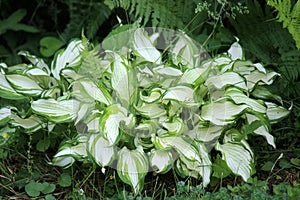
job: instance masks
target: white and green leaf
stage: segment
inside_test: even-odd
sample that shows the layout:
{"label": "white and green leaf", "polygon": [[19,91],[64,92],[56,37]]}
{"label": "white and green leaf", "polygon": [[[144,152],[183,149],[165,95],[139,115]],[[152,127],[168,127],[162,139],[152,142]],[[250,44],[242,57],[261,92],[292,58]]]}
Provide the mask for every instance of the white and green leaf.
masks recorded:
{"label": "white and green leaf", "polygon": [[18,92],[25,95],[36,96],[40,95],[41,94],[43,90],[35,81],[28,77],[24,75],[16,74],[9,74],[11,75],[6,75],[6,77],[9,82],[14,89]]}
{"label": "white and green leaf", "polygon": [[164,174],[165,173],[169,171],[173,165],[174,160],[172,152],[168,150],[158,149],[160,150],[152,149],[150,153],[149,162],[150,160],[150,166],[158,173]]}

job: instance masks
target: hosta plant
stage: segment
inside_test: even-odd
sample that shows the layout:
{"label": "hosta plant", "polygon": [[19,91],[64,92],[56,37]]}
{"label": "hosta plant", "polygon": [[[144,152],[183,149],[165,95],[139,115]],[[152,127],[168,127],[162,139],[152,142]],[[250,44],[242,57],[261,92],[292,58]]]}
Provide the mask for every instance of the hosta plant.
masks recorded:
{"label": "hosta plant", "polygon": [[[185,34],[181,32],[172,38],[173,43],[165,49],[156,48],[161,38],[166,37],[162,32],[149,34],[143,29],[139,28],[120,34],[115,34],[107,39],[106,43],[114,47],[114,41],[123,41],[124,47],[116,49],[112,48],[100,49],[89,44],[85,39],[71,41],[66,49],[57,52],[50,66],[42,60],[26,52],[20,52],[32,63],[13,66],[1,64],[0,83],[0,94],[2,98],[18,100],[25,98],[30,100],[30,116],[21,116],[15,108],[7,107],[1,109],[1,125],[7,127],[22,127],[30,133],[46,127],[51,131],[57,123],[72,122],[79,132],[71,139],[63,142],[54,156],[51,164],[67,168],[77,161],[95,162],[101,169],[104,174],[107,167],[114,167],[122,181],[132,186],[133,191],[137,193],[142,189],[145,175],[151,171],[163,174],[173,168],[182,176],[189,176],[202,179],[204,187],[209,184],[211,176],[225,177],[229,172],[241,176],[245,182],[250,177],[253,170],[254,155],[247,141],[249,135],[256,135],[265,137],[268,144],[275,148],[275,142],[271,132],[271,125],[287,115],[289,111],[282,107],[280,97],[273,94],[263,86],[270,85],[279,74],[266,68],[260,63],[253,63],[245,59],[241,46],[236,41],[227,52],[210,59],[201,59],[202,50]],[[212,150],[219,153],[215,158],[209,154]]]}

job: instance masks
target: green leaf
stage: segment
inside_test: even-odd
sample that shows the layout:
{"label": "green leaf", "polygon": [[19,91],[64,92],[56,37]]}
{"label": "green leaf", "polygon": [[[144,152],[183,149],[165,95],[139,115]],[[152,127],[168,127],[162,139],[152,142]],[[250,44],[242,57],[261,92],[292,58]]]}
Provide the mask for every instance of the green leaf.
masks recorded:
{"label": "green leaf", "polygon": [[109,141],[102,136],[102,134],[91,134],[88,141],[88,152],[91,156],[94,161],[101,167],[103,167],[107,166],[112,162],[115,157],[116,150],[113,144],[112,146]]}
{"label": "green leaf", "polygon": [[62,173],[58,178],[58,184],[62,187],[67,187],[71,186],[72,182],[72,178],[69,173]]}
{"label": "green leaf", "polygon": [[31,182],[25,185],[25,190],[28,195],[32,197],[36,197],[39,196],[41,191],[42,191],[43,187],[44,186],[40,183],[35,182]]}
{"label": "green leaf", "polygon": [[56,199],[53,195],[49,194],[45,196],[45,200],[56,200]]}
{"label": "green leaf", "polygon": [[76,118],[78,109],[79,106],[78,101],[71,99],[72,100],[67,100],[57,101],[53,99],[39,99],[39,100],[32,102],[31,107],[34,112],[47,118],[51,121],[58,123],[73,121]]}
{"label": "green leaf", "polygon": [[253,161],[250,152],[245,149],[242,145],[231,143],[226,143],[222,145],[218,143],[217,143],[215,147],[216,149],[222,153],[222,159],[225,160],[228,166],[232,171],[235,174],[239,175],[244,179],[242,180],[247,181],[250,176],[251,170],[251,164]]}
{"label": "green leaf", "polygon": [[47,36],[49,37],[43,37],[40,41],[40,53],[45,57],[49,57],[53,55],[56,51],[64,45],[64,42],[55,37]]}
{"label": "green leaf", "polygon": [[50,144],[50,139],[49,137],[45,137],[45,138],[40,139],[36,146],[36,149],[41,152],[44,152],[49,148]]}
{"label": "green leaf", "polygon": [[53,61],[51,65],[51,71],[53,75],[56,79],[60,80],[60,76],[61,70],[67,67],[75,67],[79,65],[80,63],[81,56],[80,53],[84,47],[81,40],[75,40],[71,42],[70,42],[66,49],[59,52],[55,55],[55,59]]}
{"label": "green leaf", "polygon": [[129,150],[125,147],[123,147],[120,152],[119,150],[118,156],[117,171],[119,176],[122,181],[130,185],[133,189],[135,194],[137,194],[143,187],[144,179],[148,171],[149,164],[148,159],[142,148],[140,146],[136,148],[138,149],[133,150]]}
{"label": "green leaf", "polygon": [[11,75],[6,75],[7,80],[9,81],[13,88],[17,91],[22,94],[34,96],[37,96],[41,94],[43,90],[35,81],[28,77],[23,75],[15,74],[9,74]]}
{"label": "green leaf", "polygon": [[41,192],[44,194],[48,194],[53,192],[55,190],[56,186],[54,184],[50,184],[46,182],[45,182],[43,183],[42,183],[44,187],[44,188]]}
{"label": "green leaf", "polygon": [[160,64],[161,62],[161,55],[159,51],[155,48],[152,42],[149,38],[141,28],[138,28],[134,33],[134,48],[140,56],[142,56],[145,60],[153,63]]}
{"label": "green leaf", "polygon": [[221,158],[218,154],[217,157],[214,162],[212,166],[214,172],[212,176],[213,176],[220,179],[223,178],[224,178],[230,175],[231,173],[231,171],[228,167],[225,161],[221,159]]}

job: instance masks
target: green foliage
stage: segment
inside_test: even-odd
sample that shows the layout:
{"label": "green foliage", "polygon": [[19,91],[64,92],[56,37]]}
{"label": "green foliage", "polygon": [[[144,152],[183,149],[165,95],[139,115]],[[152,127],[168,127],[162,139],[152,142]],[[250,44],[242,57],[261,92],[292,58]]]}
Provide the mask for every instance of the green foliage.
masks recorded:
{"label": "green foliage", "polygon": [[[36,197],[40,195],[41,193],[45,194],[49,194],[53,192],[55,190],[56,186],[54,184],[50,184],[46,182],[41,183],[37,182],[29,182],[29,183],[25,185],[25,190],[28,195],[32,197]],[[48,198],[50,198],[49,195]]]}
{"label": "green foliage", "polygon": [[177,28],[184,29],[188,23],[191,22],[196,5],[194,1],[184,0],[177,1],[163,0],[135,0],[131,1],[127,0],[117,0],[109,1],[111,0],[106,0],[105,3],[112,10],[116,8],[120,7],[126,10],[129,14],[133,16],[132,20],[142,20],[142,24],[145,25],[150,21],[152,26],[158,26],[168,28]]}
{"label": "green foliage", "polygon": [[90,39],[94,38],[99,28],[108,17],[110,15],[110,11],[107,6],[106,7],[102,1],[92,0],[69,0],[64,2],[68,7],[69,17],[70,19],[66,27],[61,36],[65,41],[69,41],[70,39],[75,37],[79,37],[83,29],[86,33],[88,38]]}
{"label": "green foliage", "polygon": [[[23,98],[33,99],[27,117],[19,117],[18,111],[3,107],[4,117],[10,119],[12,126],[21,127],[29,133],[28,168],[30,172],[32,139],[35,134],[31,134],[46,127],[50,132],[60,123],[74,122],[75,126],[85,125],[87,134],[76,134],[68,140],[63,141],[57,154],[53,156],[52,164],[66,168],[71,166],[75,161],[93,161],[102,168],[104,174],[105,168],[115,162],[120,179],[131,186],[135,194],[139,193],[143,187],[145,177],[149,170],[165,173],[174,167],[180,176],[201,177],[205,187],[210,181],[212,161],[216,158],[209,158],[209,151],[213,148],[223,156],[217,159],[214,168],[216,177],[222,178],[231,173],[241,176],[246,182],[253,171],[253,154],[247,142],[248,135],[263,135],[269,144],[275,147],[274,139],[270,132],[270,123],[275,123],[290,113],[282,107],[270,102],[249,95],[256,89],[257,85],[270,85],[278,74],[265,69],[261,64],[244,60],[241,46],[236,41],[226,53],[210,60],[202,61],[196,58],[200,57],[200,51],[188,36],[182,33],[178,34],[175,43],[167,43],[168,52],[166,59],[155,47],[155,34],[150,36],[142,29],[138,28],[131,32],[128,42],[129,48],[125,46],[119,51],[107,50],[105,56],[99,57],[85,39],[71,41],[65,50],[58,51],[50,67],[42,60],[27,53],[23,53],[33,65],[21,65],[16,72],[14,66],[3,65],[0,87],[0,91],[9,99],[18,94]],[[85,62],[93,64],[95,69],[100,72],[98,77],[89,78],[80,73],[80,67],[84,72]],[[45,136],[37,142],[37,150],[45,152],[51,144],[49,137]],[[225,172],[222,166],[228,167]],[[145,69],[145,62],[149,67]],[[86,61],[92,58],[91,62]]]}
{"label": "green foliage", "polygon": [[297,47],[300,51],[300,38],[299,34],[300,30],[300,3],[298,0],[293,6],[292,1],[288,0],[268,0],[268,4],[276,9],[278,13],[278,21],[283,23],[283,27],[288,29],[290,33],[293,37],[296,42]]}

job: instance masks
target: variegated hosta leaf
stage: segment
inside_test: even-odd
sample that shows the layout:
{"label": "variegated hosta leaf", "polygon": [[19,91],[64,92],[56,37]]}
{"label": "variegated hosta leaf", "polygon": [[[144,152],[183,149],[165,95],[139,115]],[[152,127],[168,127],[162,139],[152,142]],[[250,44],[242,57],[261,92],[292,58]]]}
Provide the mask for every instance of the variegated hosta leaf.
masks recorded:
{"label": "variegated hosta leaf", "polygon": [[151,41],[148,36],[146,36],[144,31],[143,30],[139,28],[134,33],[134,47],[138,54],[144,58],[145,60],[153,63],[160,64],[161,62],[161,56],[160,52],[156,49]]}
{"label": "variegated hosta leaf", "polygon": [[188,142],[181,137],[180,136],[176,136],[162,137],[153,136],[152,140],[153,140],[154,145],[159,149],[163,149],[172,147],[173,148],[179,153],[182,158],[181,159],[187,167],[189,170],[193,170],[198,172],[202,177],[204,186],[206,186],[210,181],[210,170],[211,162],[208,156],[208,151],[207,153],[206,149],[203,144],[199,143],[196,145],[191,142]]}
{"label": "variegated hosta leaf", "polygon": [[6,79],[5,75],[3,75],[0,71],[0,95],[2,98],[9,99],[21,99],[26,98],[26,97],[22,95],[17,93],[14,88],[10,85]]}
{"label": "variegated hosta leaf", "polygon": [[128,114],[127,110],[120,105],[118,104],[113,104],[105,109],[103,117],[101,119],[100,124],[100,128],[105,138],[107,138],[111,145],[116,143],[120,137],[120,129],[119,131],[120,126],[120,122],[124,120],[126,126],[131,123],[133,119],[132,116],[127,116]]}
{"label": "variegated hosta leaf", "polygon": [[83,160],[87,158],[87,153],[86,149],[87,149],[86,145],[87,141],[87,136],[81,135],[77,137],[75,142],[70,142],[72,141],[67,142],[66,144],[59,148],[58,152],[54,155],[51,163],[50,164],[61,167],[66,168],[70,167],[75,161],[76,160],[82,161]]}
{"label": "variegated hosta leaf", "polygon": [[194,92],[192,88],[185,86],[180,86],[180,85],[168,89],[164,95],[163,98],[163,100],[174,100],[180,102],[184,104],[193,104],[195,103],[194,96]]}
{"label": "variegated hosta leaf", "polygon": [[182,71],[173,67],[170,67],[162,65],[154,68],[153,67],[153,71],[161,76],[168,77],[179,77],[183,74]]}
{"label": "variegated hosta leaf", "polygon": [[149,164],[148,158],[147,157],[142,148],[142,147],[138,146],[137,149],[133,150],[129,150],[125,147],[124,147],[119,151],[118,156],[117,171],[119,176],[122,181],[132,186],[133,189],[136,195],[143,187],[145,177],[148,172]]}
{"label": "variegated hosta leaf", "polygon": [[18,92],[22,94],[33,96],[37,96],[41,94],[43,90],[35,81],[24,75],[14,74],[9,74],[11,75],[6,75],[6,77],[9,82],[14,89]]}
{"label": "variegated hosta leaf", "polygon": [[246,95],[240,90],[236,88],[229,88],[225,93],[225,95],[231,98],[234,102],[234,103],[239,104],[244,104],[248,106],[255,111],[260,113],[264,113],[266,112],[266,108],[263,103],[258,100],[251,99],[251,98]]}
{"label": "variegated hosta leaf", "polygon": [[254,89],[255,85],[268,85],[272,84],[276,76],[279,76],[279,74],[275,72],[263,73],[264,72],[255,71],[249,74],[250,75],[245,76],[247,80],[247,87],[248,87],[250,91]]}
{"label": "variegated hosta leaf", "polygon": [[30,117],[26,118],[20,118],[19,116],[15,115],[13,115],[12,118],[13,121],[10,123],[14,126],[18,126],[24,128],[26,131],[33,132],[38,130],[44,126],[46,127],[46,125],[39,117],[35,115],[31,115]]}
{"label": "variegated hosta leaf", "polygon": [[248,89],[246,85],[245,79],[237,73],[233,72],[226,72],[223,74],[209,77],[205,82],[205,86],[206,85],[210,88],[224,89],[227,86],[234,86],[238,87],[247,91]]}
{"label": "variegated hosta leaf", "polygon": [[0,111],[0,126],[7,123],[10,119],[12,115],[11,110],[12,109],[7,108],[3,107],[5,108],[1,108]]}
{"label": "variegated hosta leaf", "polygon": [[171,151],[169,150],[165,150],[161,149],[157,150],[156,149],[152,149],[149,157],[150,165],[157,173],[159,173],[163,174],[169,171],[173,165],[174,159]]}
{"label": "variegated hosta leaf", "polygon": [[32,102],[31,107],[34,112],[47,118],[51,121],[58,123],[64,122],[68,122],[72,121],[77,117],[77,113],[79,108],[79,102],[73,99],[67,100],[58,101],[53,99],[39,99],[39,100]]}
{"label": "variegated hosta leaf", "polygon": [[111,96],[107,90],[103,87],[97,86],[92,80],[88,79],[79,79],[73,83],[73,95],[77,98],[75,99],[80,99],[80,101],[84,102],[88,102],[93,101],[95,100],[103,103],[107,105],[110,105],[112,100],[111,97]]}
{"label": "variegated hosta leaf", "polygon": [[178,83],[180,84],[183,83],[195,85],[195,84],[198,85],[202,84],[207,78],[208,75],[210,71],[210,67],[205,67],[207,68],[201,67],[196,67],[198,68],[188,69],[186,70],[180,79]]}
{"label": "variegated hosta leaf", "polygon": [[24,56],[35,66],[36,66],[41,69],[45,72],[46,72],[47,75],[50,75],[50,70],[48,66],[44,61],[43,59],[39,58],[34,55],[32,55],[27,51],[21,51],[17,54],[20,55]]}
{"label": "variegated hosta leaf", "polygon": [[239,175],[244,179],[242,180],[247,181],[251,174],[251,165],[253,161],[253,160],[249,151],[245,149],[242,145],[231,143],[226,143],[222,145],[218,143],[217,143],[215,147],[216,149],[222,153],[222,159],[225,160],[228,166],[232,171],[235,174]]}
{"label": "variegated hosta leaf", "polygon": [[115,92],[117,96],[121,101],[120,103],[125,107],[128,107],[130,103],[130,100],[136,88],[135,82],[135,78],[133,72],[133,70],[128,70],[124,63],[125,61],[120,58],[122,60],[115,60],[113,66],[113,70],[111,80],[111,85]]}
{"label": "variegated hosta leaf", "polygon": [[212,102],[208,104],[203,106],[201,112],[201,118],[204,120],[209,121],[216,125],[221,126],[228,124],[233,123],[236,118],[246,109],[250,106],[244,105],[237,105],[229,101],[224,101],[222,102]]}
{"label": "variegated hosta leaf", "polygon": [[153,119],[157,118],[166,114],[166,111],[164,107],[160,104],[154,104],[156,103],[151,104],[147,104],[145,103],[140,107],[136,107],[137,110],[142,116]]}
{"label": "variegated hosta leaf", "polygon": [[174,135],[182,134],[184,128],[184,124],[181,118],[176,118],[172,121],[166,121],[162,123],[162,126],[168,130],[169,134],[176,134]]}
{"label": "variegated hosta leaf", "polygon": [[77,66],[80,62],[81,56],[80,54],[83,48],[84,48],[81,40],[75,40],[70,43],[69,44],[65,50],[61,51],[57,54],[56,55],[54,60],[51,65],[51,71],[53,75],[56,79],[60,80],[60,76],[61,70],[65,68],[66,67],[70,67]]}
{"label": "variegated hosta leaf", "polygon": [[152,103],[159,100],[160,99],[162,94],[165,91],[159,88],[155,88],[153,89],[149,92],[149,95],[144,95],[142,91],[140,92],[140,96],[139,96],[141,100],[147,103]]}
{"label": "variegated hosta leaf", "polygon": [[269,102],[265,102],[267,106],[267,116],[271,123],[275,123],[279,122],[279,121],[287,116],[290,112],[290,111],[281,106],[276,105],[276,104]]}
{"label": "variegated hosta leaf", "polygon": [[237,38],[237,42],[233,43],[228,51],[228,53],[230,56],[232,60],[243,59],[243,52],[242,48],[238,42],[238,40]]}
{"label": "variegated hosta leaf", "polygon": [[91,134],[88,141],[88,152],[91,156],[92,158],[99,166],[104,167],[110,165],[113,160],[115,157],[115,146],[111,145],[108,140],[103,137],[102,134]]}
{"label": "variegated hosta leaf", "polygon": [[[269,132],[268,127],[267,127],[263,125],[259,127],[252,132],[258,135],[261,135],[265,137],[268,143],[269,144],[273,146],[275,148],[276,148],[275,141],[274,143],[274,138]],[[249,124],[250,124],[255,121],[260,120],[259,118],[254,115],[250,114],[246,114],[247,120]]]}

